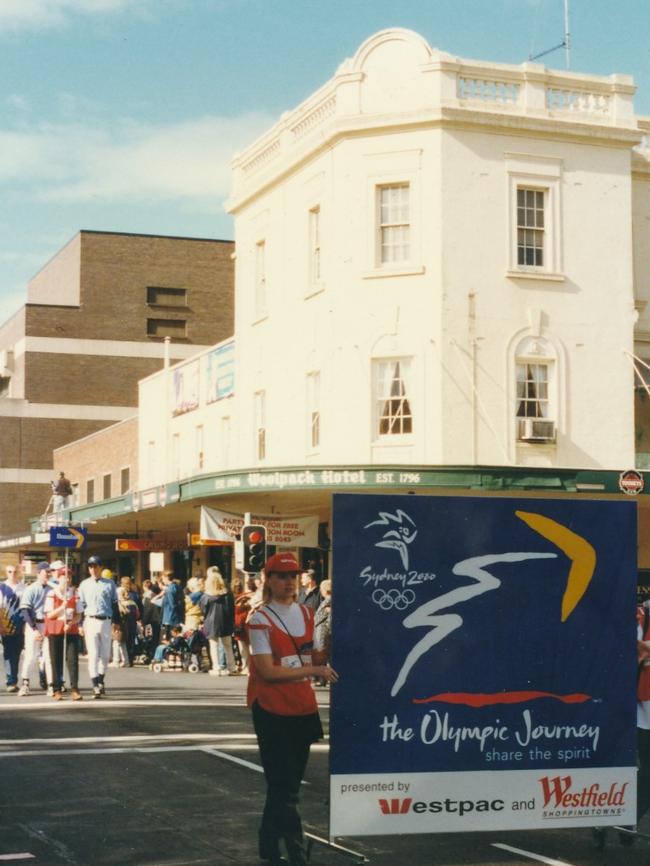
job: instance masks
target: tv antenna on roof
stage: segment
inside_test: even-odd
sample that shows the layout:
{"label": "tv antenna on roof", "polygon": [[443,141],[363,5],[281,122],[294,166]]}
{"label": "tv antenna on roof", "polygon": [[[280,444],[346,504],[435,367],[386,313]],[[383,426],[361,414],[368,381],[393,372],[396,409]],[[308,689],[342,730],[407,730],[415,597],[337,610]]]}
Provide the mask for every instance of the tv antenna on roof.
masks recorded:
{"label": "tv antenna on roof", "polygon": [[534,55],[529,55],[529,61],[533,61],[563,48],[565,49],[565,58],[566,68],[570,69],[570,59],[571,41],[569,25],[569,0],[563,0],[564,10],[564,37],[562,42],[555,46]]}

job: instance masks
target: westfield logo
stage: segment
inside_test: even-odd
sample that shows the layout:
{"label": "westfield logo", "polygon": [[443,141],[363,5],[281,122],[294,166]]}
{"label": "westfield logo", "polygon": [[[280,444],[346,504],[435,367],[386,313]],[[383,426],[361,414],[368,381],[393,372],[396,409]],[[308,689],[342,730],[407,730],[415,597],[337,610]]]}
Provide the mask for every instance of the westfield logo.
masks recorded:
{"label": "westfield logo", "polygon": [[625,804],[625,794],[628,783],[618,784],[614,782],[603,790],[598,783],[594,783],[589,787],[584,787],[580,789],[573,789],[572,776],[562,777],[558,776],[553,778],[545,777],[539,780],[542,787],[545,808],[551,805],[555,808],[621,806]]}
{"label": "westfield logo", "polygon": [[401,800],[397,798],[394,798],[390,800],[384,799],[380,799],[379,802],[382,814],[388,815],[403,814],[408,813],[412,802],[412,798],[406,798]]}

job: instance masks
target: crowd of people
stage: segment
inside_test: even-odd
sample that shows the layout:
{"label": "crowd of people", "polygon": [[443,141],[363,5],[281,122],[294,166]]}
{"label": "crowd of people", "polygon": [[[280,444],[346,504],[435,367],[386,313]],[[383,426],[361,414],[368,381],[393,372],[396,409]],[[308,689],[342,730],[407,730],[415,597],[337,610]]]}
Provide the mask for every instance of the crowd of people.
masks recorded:
{"label": "crowd of people", "polygon": [[[71,572],[62,560],[38,563],[34,580],[26,584],[19,565],[7,565],[5,580],[0,582],[0,634],[6,677],[6,691],[24,698],[41,689],[57,702],[68,692],[73,702],[84,699],[79,684],[79,658],[86,657],[91,698],[100,700],[105,694],[108,667],[132,667],[137,663],[151,664],[158,671],[162,666],[206,672],[215,676],[248,676],[250,654],[247,621],[252,610],[262,604],[264,573],[255,576],[238,574],[229,585],[216,566],[209,567],[204,575],[193,575],[184,587],[171,571],[144,581],[140,588],[130,576],[115,577],[96,555],[87,560],[88,576],[74,587]],[[314,611],[321,641],[329,647],[330,595],[329,580],[319,584],[312,569],[302,574],[301,602]]]}

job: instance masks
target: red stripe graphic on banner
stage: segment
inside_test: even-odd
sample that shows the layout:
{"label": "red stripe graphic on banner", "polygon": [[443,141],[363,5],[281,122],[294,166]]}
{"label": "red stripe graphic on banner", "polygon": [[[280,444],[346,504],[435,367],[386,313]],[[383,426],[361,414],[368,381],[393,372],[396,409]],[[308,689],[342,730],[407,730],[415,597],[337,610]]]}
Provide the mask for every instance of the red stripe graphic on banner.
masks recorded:
{"label": "red stripe graphic on banner", "polygon": [[515,704],[543,698],[551,698],[567,704],[582,703],[591,700],[591,696],[586,694],[578,693],[563,695],[540,691],[515,691],[489,694],[451,693],[442,693],[425,698],[413,699],[413,704],[424,704],[434,702],[468,705],[474,707],[480,707],[499,704]]}

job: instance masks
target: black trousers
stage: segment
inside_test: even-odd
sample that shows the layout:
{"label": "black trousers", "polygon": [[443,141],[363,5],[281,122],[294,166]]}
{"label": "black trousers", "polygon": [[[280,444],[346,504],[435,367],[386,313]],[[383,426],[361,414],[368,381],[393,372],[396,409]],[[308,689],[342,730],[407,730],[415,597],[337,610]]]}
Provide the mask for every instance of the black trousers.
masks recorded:
{"label": "black trousers", "polygon": [[267,712],[256,702],[252,706],[254,728],[257,738],[267,786],[267,794],[259,833],[260,855],[264,858],[276,851],[280,839],[284,839],[289,850],[301,844],[303,838],[301,821],[298,810],[300,787],[307,764],[311,743],[322,737],[322,727],[317,713],[307,716],[281,716]]}
{"label": "black trousers", "polygon": [[650,806],[650,730],[637,728],[638,758],[637,795],[637,822],[641,819]]}
{"label": "black trousers", "polygon": [[[63,657],[64,635],[50,635],[48,637],[50,657],[52,666],[53,681],[52,685],[55,691],[60,690],[64,679],[63,664]],[[79,666],[78,662],[79,652],[79,636],[74,634],[68,634],[65,639],[66,645],[66,661],[70,682],[70,686],[73,690],[78,688]]]}

